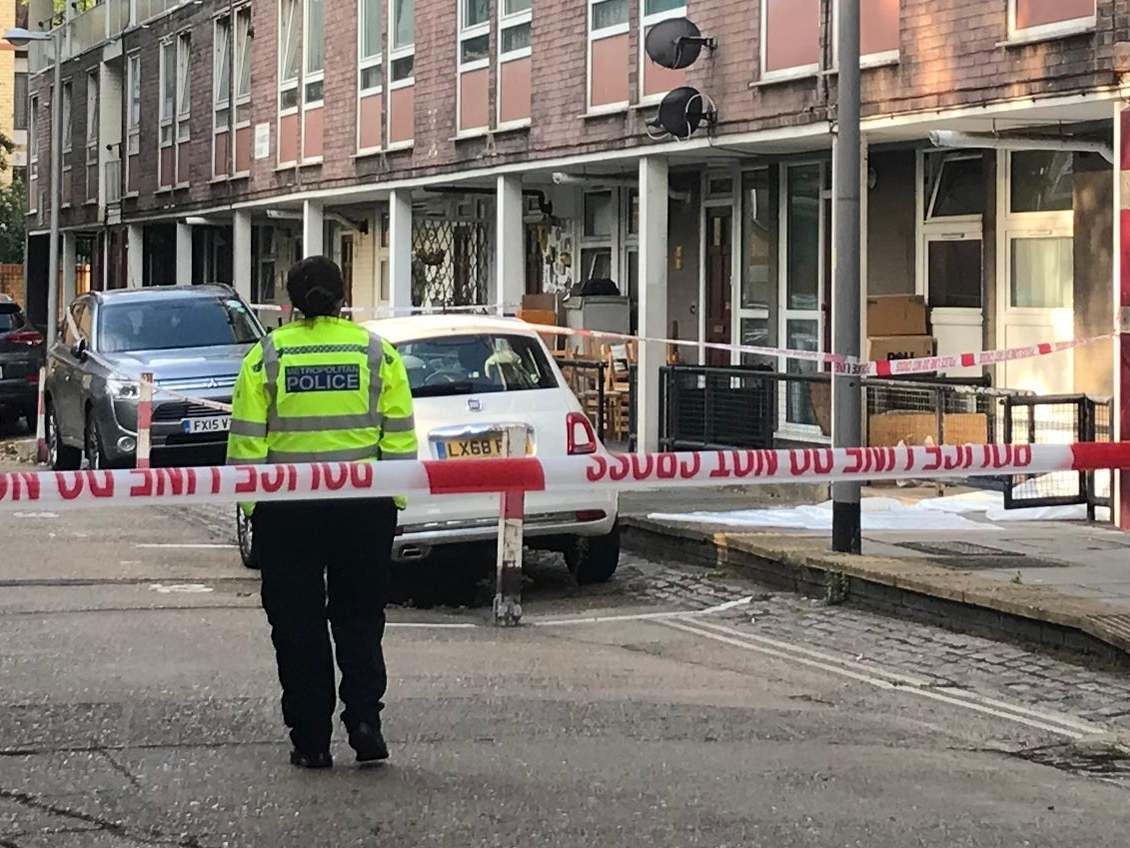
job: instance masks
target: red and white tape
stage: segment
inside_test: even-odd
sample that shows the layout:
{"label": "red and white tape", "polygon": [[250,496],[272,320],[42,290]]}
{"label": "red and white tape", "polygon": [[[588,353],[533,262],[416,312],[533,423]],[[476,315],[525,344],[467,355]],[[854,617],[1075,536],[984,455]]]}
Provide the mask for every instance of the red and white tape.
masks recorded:
{"label": "red and white tape", "polygon": [[786,483],[960,478],[1130,468],[1130,442],[1074,445],[976,445],[933,447],[820,449],[772,451],[717,451],[689,453],[571,456],[565,457],[375,463],[341,463],[64,472],[17,472],[0,474],[0,511],[20,510],[32,506],[49,509],[140,506],[177,503],[336,499],[366,497],[457,495],[606,488],[620,491],[697,488]]}

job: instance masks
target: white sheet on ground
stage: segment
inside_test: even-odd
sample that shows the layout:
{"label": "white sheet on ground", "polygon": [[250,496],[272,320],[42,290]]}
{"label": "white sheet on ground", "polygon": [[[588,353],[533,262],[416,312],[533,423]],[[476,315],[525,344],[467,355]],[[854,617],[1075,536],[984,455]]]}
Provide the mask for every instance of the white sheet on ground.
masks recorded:
{"label": "white sheet on ground", "polygon": [[[993,531],[1002,529],[996,524],[1024,521],[1086,520],[1086,506],[1048,507],[1004,510],[1002,493],[977,491],[952,496],[932,498],[910,503],[887,497],[868,497],[862,501],[861,522],[863,531]],[[649,518],[660,521],[700,523],[743,528],[773,528],[830,531],[832,526],[832,502],[828,501],[820,504],[720,512],[652,513]]]}

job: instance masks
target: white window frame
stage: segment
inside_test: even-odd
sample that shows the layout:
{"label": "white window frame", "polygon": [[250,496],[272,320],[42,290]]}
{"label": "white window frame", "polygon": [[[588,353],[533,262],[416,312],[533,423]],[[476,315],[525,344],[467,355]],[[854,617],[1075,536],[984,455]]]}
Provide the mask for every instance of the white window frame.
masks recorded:
{"label": "white window frame", "polygon": [[175,119],[174,144],[176,151],[174,155],[175,186],[183,187],[188,185],[190,174],[180,174],[180,146],[191,142],[191,35],[185,30],[175,36],[176,86],[174,108]]}
{"label": "white window frame", "polygon": [[1090,15],[1052,23],[1020,29],[1017,28],[1017,0],[1008,0],[1008,35],[1009,41],[1014,42],[1034,41],[1064,37],[1094,30],[1097,26],[1097,1],[1093,4],[1095,10]]}
{"label": "white window frame", "polygon": [[[733,236],[733,253],[732,257],[734,270],[731,296],[734,325],[732,329],[732,338],[735,344],[742,344],[741,324],[743,320],[763,320],[771,327],[772,317],[770,308],[743,307],[742,302],[742,291],[744,268],[744,228],[747,211],[748,195],[744,188],[746,176],[764,172],[767,182],[771,177],[771,169],[769,165],[739,170],[735,177],[734,188],[734,210],[735,224]],[[700,339],[705,339],[706,309],[700,309]],[[704,267],[701,279],[701,303],[706,303],[706,276]],[[701,229],[703,236],[702,261],[706,262],[706,231],[705,215]],[[743,354],[736,350],[732,352],[732,364],[741,365]],[[705,348],[701,348],[701,361],[705,362]],[[707,184],[704,183],[702,196],[706,197]],[[778,243],[780,240],[780,230],[778,224]]]}
{"label": "white window frame", "polygon": [[[250,172],[249,168],[239,172],[236,151],[236,139],[240,130],[252,127],[252,113],[251,106],[253,89],[250,72],[248,78],[249,82],[247,91],[240,94],[241,66],[245,61],[250,68],[252,49],[252,12],[250,2],[234,8],[234,22],[232,26],[232,60],[231,89],[234,93],[234,127],[230,143],[231,163],[230,167],[233,178],[247,177]],[[240,19],[246,19],[247,25],[243,39],[240,38]]]}
{"label": "white window frame", "polygon": [[[358,21],[357,46],[358,64],[356,105],[357,129],[355,144],[359,155],[376,153],[383,149],[383,131],[381,144],[365,148],[361,147],[361,102],[363,98],[384,94],[384,71],[383,67],[384,47],[384,30],[378,40],[378,52],[366,56],[364,49],[364,34],[370,1],[379,18],[382,5],[381,0],[358,0]],[[378,82],[376,85],[364,86],[364,72],[376,69]]]}
{"label": "white window frame", "polygon": [[[901,48],[897,47],[891,50],[865,54],[861,52],[860,61],[860,69],[865,69],[898,63],[901,59]],[[840,0],[833,0],[832,33],[839,33],[839,23]],[[839,37],[832,37],[832,57],[833,69],[839,69]],[[899,0],[899,26],[901,32],[901,22],[904,0]]]}
{"label": "white window frame", "polygon": [[[308,66],[312,41],[308,36],[310,32],[309,19],[311,4],[310,0],[300,0],[303,12],[302,29],[302,63],[301,102],[303,106],[303,111],[323,107],[324,100],[325,58],[326,60],[325,4],[323,0],[322,41],[322,63],[320,68],[312,70]],[[322,83],[322,89],[321,96],[316,99],[308,100],[308,85]]]}
{"label": "white window frame", "polygon": [[[234,25],[231,15],[225,13],[215,16],[213,23],[213,59],[212,70],[213,90],[212,113],[213,119],[211,173],[214,179],[224,179],[229,175],[216,172],[215,159],[218,134],[224,132],[232,136],[231,98],[233,89],[233,76],[235,72],[234,51],[235,38],[232,29]],[[227,47],[227,61],[229,68],[227,90],[221,90],[219,84],[222,74],[222,50]],[[228,173],[230,173],[234,157],[230,156],[234,143],[234,138],[229,137],[229,156]],[[227,119],[221,124],[220,113],[227,113]]]}
{"label": "white window frame", "polygon": [[[385,111],[387,116],[386,139],[391,139],[392,110],[391,105],[391,92],[400,89],[414,86],[415,82],[414,66],[415,46],[415,37],[411,44],[397,47],[394,42],[395,36],[395,0],[388,0],[387,9],[387,32],[389,59],[388,68],[388,82],[387,86],[390,93],[390,99],[386,106]],[[406,58],[413,58],[413,74],[397,81],[392,78],[393,71],[396,61]],[[385,148],[390,150],[410,147],[414,144],[414,140],[395,142],[387,141]],[[414,19],[416,14],[416,0],[413,1],[413,13]]]}
{"label": "white window frame", "polygon": [[784,81],[809,77],[816,75],[821,71],[819,56],[815,63],[770,71],[767,67],[768,23],[768,0],[763,0],[759,4],[760,32],[759,59],[760,81],[764,83]]}
{"label": "white window frame", "polygon": [[[501,120],[502,109],[501,70],[504,63],[532,57],[532,3],[530,8],[516,13],[506,14],[505,9],[506,0],[498,0],[499,5],[497,62],[496,78],[498,79],[498,92],[496,96],[496,124],[499,129],[510,129],[529,126],[531,122],[530,117],[505,122]],[[531,42],[528,46],[503,53],[503,32],[521,26],[531,26]]]}
{"label": "white window frame", "polygon": [[592,62],[593,44],[598,41],[628,33],[630,29],[630,8],[628,18],[622,23],[598,29],[593,29],[593,17],[594,7],[608,0],[587,0],[586,9],[587,18],[586,23],[586,30],[588,34],[586,45],[586,114],[599,114],[623,111],[631,104],[628,100],[594,107],[592,101]]}
{"label": "white window frame", "polygon": [[[832,281],[832,269],[826,266],[824,245],[832,223],[824,213],[825,205],[833,192],[823,187],[832,163],[821,159],[804,159],[780,164],[779,173],[778,246],[778,347],[788,348],[788,324],[790,320],[811,321],[815,318],[817,325],[817,351],[823,351],[826,325],[823,307],[824,295]],[[819,276],[816,308],[812,310],[792,309],[788,307],[789,189],[788,176],[791,168],[813,166],[820,165],[819,242],[818,258]],[[793,440],[818,442],[825,445],[828,441],[818,425],[806,425],[788,421],[788,383],[784,380],[779,387],[777,435]],[[780,357],[777,368],[783,373],[787,372],[788,358]]]}
{"label": "white window frame", "polygon": [[[575,241],[577,248],[574,265],[577,274],[574,282],[581,283],[588,279],[584,275],[588,272],[582,265],[583,251],[588,250],[609,250],[609,276],[615,280],[620,279],[621,239],[621,191],[615,187],[607,187],[588,190],[581,190],[579,212],[577,224],[578,237]],[[590,236],[585,233],[586,211],[586,197],[590,195],[609,194],[612,225],[608,234]]]}
{"label": "white window frame", "polygon": [[[162,179],[161,166],[161,154],[167,148],[174,148],[172,185],[176,185],[176,157],[175,153],[176,133],[176,66],[177,58],[177,46],[173,36],[161,40],[158,45],[159,65],[159,84],[158,95],[159,117],[158,148],[158,191],[169,190]],[[170,71],[168,64],[167,49],[172,46],[173,74],[173,100],[171,114],[165,115],[166,102],[165,93]]]}
{"label": "white window frame", "polygon": [[[488,3],[488,15],[486,21],[468,26],[464,23],[467,4],[475,0],[455,0],[457,7],[458,36],[456,40],[456,58],[457,70],[456,103],[457,135],[478,135],[489,129],[489,125],[466,128],[462,126],[462,78],[463,74],[489,68],[491,63],[489,39],[491,28],[491,23]],[[463,46],[465,42],[477,39],[486,37],[488,41],[488,49],[486,57],[468,62],[463,62]]]}
{"label": "white window frame", "polygon": [[73,148],[73,87],[72,80],[69,78],[62,81],[61,96],[61,109],[60,113],[62,122],[61,131],[61,153],[65,155],[71,153]]}
{"label": "white window frame", "polygon": [[646,54],[645,45],[646,34],[649,28],[663,21],[679,17],[687,17],[687,5],[685,1],[682,6],[649,15],[645,14],[647,0],[639,0],[639,16],[640,24],[639,29],[637,66],[639,70],[637,83],[639,103],[643,105],[655,104],[661,101],[667,92],[661,92],[649,95],[644,95],[644,73],[645,63],[650,61]]}
{"label": "white window frame", "polygon": [[[135,51],[127,55],[126,65],[127,87],[125,95],[126,121],[125,168],[126,175],[124,196],[131,196],[136,193],[128,190],[130,182],[130,157],[140,155],[141,55],[140,51]],[[133,107],[136,102],[137,107],[136,116]]]}
{"label": "white window frame", "polygon": [[28,166],[29,212],[36,212],[37,200],[30,191],[31,183],[39,179],[39,103],[40,99],[38,94],[31,94],[29,98],[28,143]]}
{"label": "white window frame", "polygon": [[[97,68],[87,72],[86,79],[86,98],[87,102],[86,117],[87,123],[86,130],[84,168],[84,182],[85,186],[84,201],[89,202],[97,202],[98,198],[99,181],[96,175],[93,188],[94,190],[92,198],[89,171],[90,167],[99,165],[100,116],[99,112],[100,72]],[[91,96],[91,83],[92,79],[94,87],[94,97]]]}
{"label": "white window frame", "polygon": [[[281,0],[278,4],[278,27],[276,43],[277,59],[277,116],[280,127],[282,118],[300,114],[302,105],[302,81],[305,58],[301,44],[303,32],[299,31],[299,66],[297,76],[288,79],[284,77],[286,61],[286,46],[289,42],[284,19],[284,11],[292,8],[296,12],[292,25],[301,28],[304,22],[305,12],[305,3],[301,0]],[[283,97],[293,91],[295,102],[293,106],[284,106]],[[298,149],[296,158],[301,160],[302,150]],[[301,130],[298,147],[301,148]],[[281,156],[281,144],[277,155]]]}

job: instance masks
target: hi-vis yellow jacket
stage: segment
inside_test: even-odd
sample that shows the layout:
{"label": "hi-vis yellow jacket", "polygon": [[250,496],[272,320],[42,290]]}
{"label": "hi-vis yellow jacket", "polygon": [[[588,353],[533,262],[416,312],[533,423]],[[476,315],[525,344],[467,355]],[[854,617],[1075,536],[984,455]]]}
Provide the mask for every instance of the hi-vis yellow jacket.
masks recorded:
{"label": "hi-vis yellow jacket", "polygon": [[228,464],[293,463],[380,460],[416,460],[417,450],[410,385],[401,358],[393,346],[354,323],[337,318],[321,317],[290,323],[262,339],[245,357],[235,388],[227,455]]}

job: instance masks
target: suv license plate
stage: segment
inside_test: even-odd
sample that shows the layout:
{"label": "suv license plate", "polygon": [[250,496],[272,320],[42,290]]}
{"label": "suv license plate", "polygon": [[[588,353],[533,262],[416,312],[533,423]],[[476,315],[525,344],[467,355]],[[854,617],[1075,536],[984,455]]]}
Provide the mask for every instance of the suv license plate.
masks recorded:
{"label": "suv license plate", "polygon": [[499,457],[503,456],[503,440],[500,434],[457,439],[450,439],[439,442],[437,446],[440,459],[478,459]]}
{"label": "suv license plate", "polygon": [[197,434],[225,433],[230,430],[230,416],[216,416],[212,417],[193,418],[181,420],[183,433],[190,435]]}

